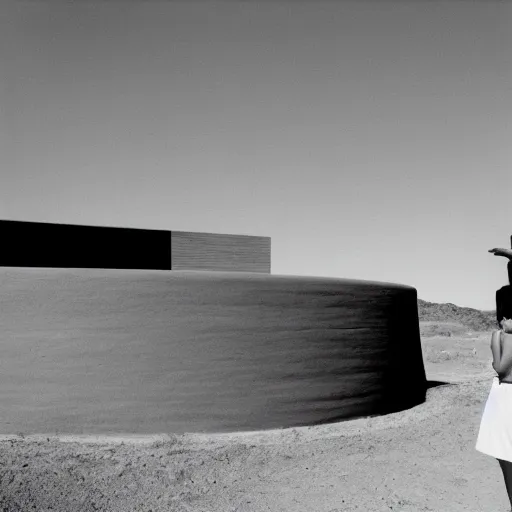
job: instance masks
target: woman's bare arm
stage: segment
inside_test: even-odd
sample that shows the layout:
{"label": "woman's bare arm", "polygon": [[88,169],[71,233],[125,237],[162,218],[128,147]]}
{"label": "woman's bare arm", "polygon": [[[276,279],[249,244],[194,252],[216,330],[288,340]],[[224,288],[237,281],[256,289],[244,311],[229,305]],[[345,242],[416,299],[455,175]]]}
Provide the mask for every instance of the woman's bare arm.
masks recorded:
{"label": "woman's bare arm", "polygon": [[492,365],[494,370],[499,374],[500,372],[501,352],[500,339],[501,331],[497,330],[492,333],[491,342],[491,349],[493,356],[493,361]]}

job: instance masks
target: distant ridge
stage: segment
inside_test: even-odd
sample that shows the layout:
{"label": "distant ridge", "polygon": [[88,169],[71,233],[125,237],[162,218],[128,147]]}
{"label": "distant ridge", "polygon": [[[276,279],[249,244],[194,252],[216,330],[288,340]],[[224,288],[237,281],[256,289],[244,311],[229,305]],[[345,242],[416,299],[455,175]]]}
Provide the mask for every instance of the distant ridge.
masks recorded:
{"label": "distant ridge", "polygon": [[496,315],[496,311],[483,311],[466,307],[461,307],[451,303],[434,303],[418,299],[418,313],[420,322],[433,322],[456,323],[460,324],[474,331],[487,331],[497,328]]}

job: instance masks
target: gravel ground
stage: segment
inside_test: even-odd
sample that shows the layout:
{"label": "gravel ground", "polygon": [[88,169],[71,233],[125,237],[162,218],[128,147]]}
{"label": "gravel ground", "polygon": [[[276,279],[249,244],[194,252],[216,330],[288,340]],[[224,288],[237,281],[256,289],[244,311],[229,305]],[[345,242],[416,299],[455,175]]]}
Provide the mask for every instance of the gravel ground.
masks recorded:
{"label": "gravel ground", "polygon": [[126,437],[5,436],[0,442],[0,511],[99,511],[117,512],[140,511],[255,512],[266,511],[307,512],[376,511],[505,512],[510,509],[497,460],[474,450],[481,415],[492,380],[487,334],[462,339],[435,338],[422,340],[427,374],[431,381],[445,377],[450,383],[429,388],[425,404],[401,412],[379,417],[364,418],[322,426],[235,434]]}

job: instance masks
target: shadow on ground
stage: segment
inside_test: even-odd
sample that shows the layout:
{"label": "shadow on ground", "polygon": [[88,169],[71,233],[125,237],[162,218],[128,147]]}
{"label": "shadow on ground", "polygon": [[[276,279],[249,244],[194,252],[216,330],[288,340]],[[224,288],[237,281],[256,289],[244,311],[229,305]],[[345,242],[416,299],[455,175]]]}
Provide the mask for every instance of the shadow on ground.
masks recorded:
{"label": "shadow on ground", "polygon": [[440,386],[450,385],[454,385],[451,383],[443,381],[429,380],[428,380],[426,384],[426,388],[428,391],[428,389]]}
{"label": "shadow on ground", "polygon": [[[310,423],[306,426],[317,426],[355,420],[365,418],[369,418],[389,415],[410,409],[424,404],[426,400],[426,395],[425,398],[420,402],[413,405],[413,406],[401,404],[394,407],[387,404],[383,412],[370,415],[359,415],[347,417],[346,414],[340,415]],[[425,394],[428,389],[440,386],[450,386],[454,385],[453,383],[435,380],[427,380],[425,386]]]}

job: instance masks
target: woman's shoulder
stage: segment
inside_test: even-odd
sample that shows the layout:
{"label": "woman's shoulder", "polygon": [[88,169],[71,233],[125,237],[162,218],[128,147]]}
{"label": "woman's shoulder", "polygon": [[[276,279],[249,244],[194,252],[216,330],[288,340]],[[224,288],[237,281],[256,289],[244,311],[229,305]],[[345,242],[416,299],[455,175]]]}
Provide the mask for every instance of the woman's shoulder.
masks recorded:
{"label": "woman's shoulder", "polygon": [[499,338],[501,347],[502,346],[505,344],[509,345],[512,344],[512,333],[508,333],[502,330],[501,329],[498,333]]}
{"label": "woman's shoulder", "polygon": [[502,330],[504,329],[497,329],[492,332],[492,336],[494,337],[496,336],[502,339],[508,338],[506,339],[512,339],[512,333],[508,333],[504,331]]}

